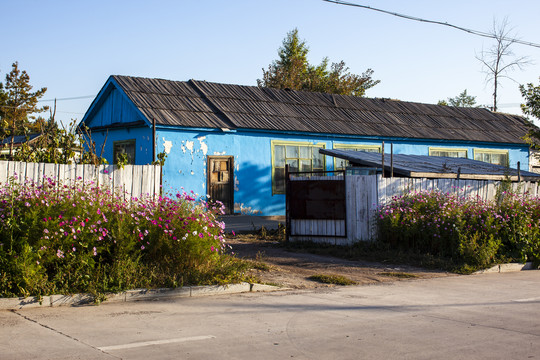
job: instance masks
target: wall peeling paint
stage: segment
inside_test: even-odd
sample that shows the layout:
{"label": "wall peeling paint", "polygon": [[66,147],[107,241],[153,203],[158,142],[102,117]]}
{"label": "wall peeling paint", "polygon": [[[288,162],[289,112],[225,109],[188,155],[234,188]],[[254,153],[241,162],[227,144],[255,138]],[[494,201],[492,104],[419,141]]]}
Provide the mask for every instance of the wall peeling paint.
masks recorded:
{"label": "wall peeling paint", "polygon": [[239,182],[239,181],[236,175],[234,177],[234,191],[237,192],[239,191],[239,186],[238,188]]}
{"label": "wall peeling paint", "polygon": [[206,140],[206,136],[201,136],[203,137],[198,137],[197,140],[199,141],[200,145],[200,149],[203,153],[204,156],[206,156],[208,151],[208,145],[203,141]]}
{"label": "wall peeling paint", "polygon": [[226,155],[226,151],[221,152],[217,152],[217,151],[212,154],[218,156]]}
{"label": "wall peeling paint", "polygon": [[192,155],[194,150],[194,142],[192,141],[186,141],[185,147],[189,150]]}
{"label": "wall peeling paint", "polygon": [[172,141],[168,141],[163,138],[163,144],[164,150],[166,154],[169,154],[171,150],[173,145],[172,146]]}

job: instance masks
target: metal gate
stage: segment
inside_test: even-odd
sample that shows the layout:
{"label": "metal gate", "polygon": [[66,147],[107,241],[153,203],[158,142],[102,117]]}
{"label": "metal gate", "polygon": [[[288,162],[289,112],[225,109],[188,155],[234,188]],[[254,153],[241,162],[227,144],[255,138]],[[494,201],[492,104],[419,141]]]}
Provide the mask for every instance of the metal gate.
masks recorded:
{"label": "metal gate", "polygon": [[[291,172],[286,169],[286,205],[287,227],[287,240],[309,241],[313,238],[347,238],[346,217],[346,198],[345,171]],[[334,176],[327,175],[334,172]]]}

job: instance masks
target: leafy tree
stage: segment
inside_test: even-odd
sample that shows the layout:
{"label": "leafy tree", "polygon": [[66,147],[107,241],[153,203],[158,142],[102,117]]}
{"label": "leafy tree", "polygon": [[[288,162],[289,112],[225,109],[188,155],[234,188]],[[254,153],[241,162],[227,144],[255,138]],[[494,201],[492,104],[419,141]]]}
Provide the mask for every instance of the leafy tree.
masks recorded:
{"label": "leafy tree", "polygon": [[360,75],[351,74],[344,61],[332,63],[328,69],[329,60],[326,56],[319,65],[315,66],[309,63],[307,57],[309,49],[304,41],[299,39],[298,30],[294,29],[288,33],[282,45],[278,51],[279,58],[270,64],[267,71],[263,69],[263,78],[257,80],[258,86],[282,89],[287,88],[297,90],[331,93],[344,95],[363,96],[367,90],[381,81],[372,79],[373,70],[369,69]]}
{"label": "leafy tree", "polygon": [[467,90],[465,89],[464,91],[457,96],[453,98],[449,98],[446,100],[440,100],[437,104],[439,105],[459,107],[479,107],[474,105],[476,105],[476,98],[475,96],[471,96],[467,94]]}
{"label": "leafy tree", "polygon": [[521,108],[524,114],[533,116],[540,120],[540,86],[534,86],[531,82],[525,86],[520,84],[520,88],[519,86],[522,96],[526,99],[525,104],[521,104]]}
{"label": "leafy tree", "polygon": [[498,90],[502,78],[511,78],[507,75],[510,70],[521,69],[531,62],[526,56],[519,57],[515,56],[511,48],[514,43],[519,40],[510,32],[513,30],[508,28],[509,25],[507,19],[505,19],[498,25],[494,20],[493,27],[490,33],[494,38],[495,42],[492,47],[487,50],[482,50],[481,54],[475,57],[482,63],[486,77],[486,82],[493,84],[493,103],[492,110],[497,112]]}
{"label": "leafy tree", "polygon": [[[520,84],[520,89],[521,93],[525,100],[525,104],[521,104],[521,108],[524,114],[532,116],[540,120],[540,86],[534,86],[531,82],[525,86]],[[532,121],[530,121],[530,128],[528,134],[524,138],[534,149],[539,150],[540,148],[540,129],[534,125]]]}
{"label": "leafy tree", "polygon": [[14,141],[13,135],[24,135],[32,132],[36,132],[36,125],[43,123],[41,122],[32,125],[31,120],[35,119],[34,114],[46,111],[49,107],[38,107],[38,101],[45,93],[47,89],[45,87],[33,92],[30,83],[30,78],[26,71],[19,70],[18,66],[18,62],[13,63],[11,72],[6,75],[5,83],[2,87],[1,103],[2,109],[1,114],[1,124],[2,124],[0,136],[2,138],[11,137],[9,156],[12,157]]}

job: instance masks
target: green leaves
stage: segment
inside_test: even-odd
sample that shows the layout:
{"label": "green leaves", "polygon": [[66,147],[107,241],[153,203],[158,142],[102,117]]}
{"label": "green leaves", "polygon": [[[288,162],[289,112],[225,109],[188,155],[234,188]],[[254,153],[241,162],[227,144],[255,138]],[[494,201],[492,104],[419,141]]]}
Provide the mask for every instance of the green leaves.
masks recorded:
{"label": "green leaves", "polygon": [[363,96],[366,90],[378,84],[381,81],[372,79],[373,70],[369,69],[360,75],[351,74],[344,61],[332,63],[328,69],[329,60],[326,56],[319,65],[311,65],[308,61],[307,57],[309,50],[305,42],[298,37],[298,29],[294,29],[286,35],[282,46],[278,51],[279,59],[273,62],[265,72],[263,68],[263,78],[257,80],[258,86],[282,89],[288,89],[358,96]]}
{"label": "green leaves", "polygon": [[158,198],[124,199],[123,194],[115,193],[91,183],[64,185],[46,177],[40,184],[30,182],[20,183],[10,182],[0,187],[0,297],[59,294],[88,292],[98,296],[107,292],[144,287],[163,287],[217,283],[239,282],[244,279],[247,268],[244,262],[232,258],[228,255],[224,235],[224,223],[217,221],[217,214],[222,213],[221,205],[208,204],[194,194],[177,194],[175,199],[164,197]]}
{"label": "green leaves", "polygon": [[540,199],[506,192],[498,201],[486,202],[476,199],[472,199],[436,192],[411,193],[395,199],[379,211],[379,241],[389,244],[394,248],[413,252],[433,255],[455,261],[460,267],[461,271],[473,271],[480,268],[484,268],[499,261],[539,261],[540,237]]}
{"label": "green leaves", "polygon": [[446,100],[439,100],[438,105],[448,106],[461,107],[478,107],[480,106],[475,106],[476,104],[476,96],[471,96],[467,94],[467,90],[465,89],[464,91],[457,96],[453,98],[449,98]]}

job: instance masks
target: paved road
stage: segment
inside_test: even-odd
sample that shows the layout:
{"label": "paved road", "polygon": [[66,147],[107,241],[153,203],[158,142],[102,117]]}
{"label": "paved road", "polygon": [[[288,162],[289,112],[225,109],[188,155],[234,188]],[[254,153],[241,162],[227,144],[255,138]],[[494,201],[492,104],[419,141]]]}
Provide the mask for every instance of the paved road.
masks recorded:
{"label": "paved road", "polygon": [[525,271],[516,273],[474,275],[399,282],[389,285],[350,287],[318,291],[255,293],[196,298],[168,299],[147,302],[104,304],[97,306],[31,309],[0,312],[0,359],[287,359],[540,359],[540,271]]}
{"label": "paved road", "polygon": [[286,220],[284,216],[262,216],[240,215],[223,215],[220,219],[225,222],[226,227],[225,230],[228,233],[232,231],[239,232],[254,232],[259,231],[263,226],[268,230],[276,230],[281,225],[285,226]]}

